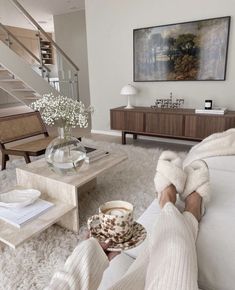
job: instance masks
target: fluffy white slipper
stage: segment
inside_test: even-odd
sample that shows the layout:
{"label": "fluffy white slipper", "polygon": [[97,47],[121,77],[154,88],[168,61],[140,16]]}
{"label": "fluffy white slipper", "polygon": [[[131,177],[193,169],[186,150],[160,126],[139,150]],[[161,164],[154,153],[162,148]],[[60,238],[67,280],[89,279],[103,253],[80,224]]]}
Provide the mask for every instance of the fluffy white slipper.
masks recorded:
{"label": "fluffy white slipper", "polygon": [[180,194],[180,198],[184,201],[188,195],[195,191],[203,198],[202,202],[202,206],[201,213],[203,216],[205,209],[204,205],[209,201],[210,197],[209,175],[209,172],[207,164],[202,160],[196,160],[189,165],[184,169],[187,175],[187,179],[186,181],[184,190],[182,194]]}
{"label": "fluffy white slipper", "polygon": [[180,157],[175,153],[171,151],[164,151],[159,158],[159,159],[156,170],[157,171],[154,180],[156,190],[158,194],[158,198],[160,198],[160,195],[163,190],[168,186],[172,184],[176,187],[177,192],[183,192],[186,180],[186,175],[182,168],[182,161]]}

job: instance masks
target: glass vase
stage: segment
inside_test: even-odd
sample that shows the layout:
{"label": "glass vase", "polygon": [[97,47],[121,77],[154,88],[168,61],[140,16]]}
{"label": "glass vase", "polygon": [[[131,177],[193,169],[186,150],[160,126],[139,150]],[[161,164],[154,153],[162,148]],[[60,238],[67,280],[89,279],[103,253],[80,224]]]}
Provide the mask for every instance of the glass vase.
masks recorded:
{"label": "glass vase", "polygon": [[46,161],[50,168],[56,173],[62,175],[72,175],[77,173],[79,169],[82,165],[85,159],[86,155],[86,151],[84,147],[80,141],[71,135],[71,128],[65,128],[63,127],[58,129],[59,136],[50,142],[46,150],[45,155]]}

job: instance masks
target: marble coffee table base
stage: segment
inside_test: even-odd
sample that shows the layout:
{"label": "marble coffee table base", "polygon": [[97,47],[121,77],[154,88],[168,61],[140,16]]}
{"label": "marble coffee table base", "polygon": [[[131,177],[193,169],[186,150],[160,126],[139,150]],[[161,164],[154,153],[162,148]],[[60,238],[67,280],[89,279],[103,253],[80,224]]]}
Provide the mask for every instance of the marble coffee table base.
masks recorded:
{"label": "marble coffee table base", "polygon": [[41,159],[16,169],[17,183],[15,188],[19,189],[28,188],[32,188],[40,190],[42,194],[41,198],[54,203],[53,207],[41,215],[26,224],[19,229],[1,220],[0,221],[0,247],[5,244],[14,249],[29,239],[43,231],[52,225],[56,223],[65,228],[78,233],[79,229],[79,222],[78,199],[80,195],[93,189],[96,185],[96,178],[102,173],[124,161],[128,158],[125,155],[111,154],[110,155],[97,161],[92,164],[83,164],[77,174],[72,176],[61,176],[57,175],[49,169],[44,159]]}
{"label": "marble coffee table base", "polygon": [[76,175],[68,176],[60,176],[54,173],[47,165],[44,158],[16,169],[17,183],[21,187],[38,189],[42,194],[42,198],[46,199],[51,198],[67,204],[73,205],[75,209],[62,217],[57,223],[67,229],[77,232],[79,231],[79,221],[78,202],[78,198],[83,192],[87,192],[95,188],[96,184],[96,178],[102,173],[124,161],[127,159],[127,155],[112,154],[99,160],[91,164],[83,164]]}
{"label": "marble coffee table base", "polygon": [[68,213],[61,218],[57,223],[61,226],[74,232],[78,233],[79,229],[79,223],[78,200],[78,196],[84,192],[88,192],[94,189],[96,185],[96,178],[95,178],[83,185],[79,187],[69,184],[41,176],[18,168],[17,171],[17,182],[19,186],[27,188],[31,188],[38,189],[42,193],[41,198],[47,200],[50,198],[60,201],[66,204],[74,205],[74,210]]}

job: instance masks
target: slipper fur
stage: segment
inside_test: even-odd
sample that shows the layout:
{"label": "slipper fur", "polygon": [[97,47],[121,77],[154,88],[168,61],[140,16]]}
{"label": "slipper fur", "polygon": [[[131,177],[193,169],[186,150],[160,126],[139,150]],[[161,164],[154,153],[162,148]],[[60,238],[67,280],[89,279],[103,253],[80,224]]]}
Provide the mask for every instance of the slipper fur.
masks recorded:
{"label": "slipper fur", "polygon": [[210,197],[209,173],[208,167],[205,161],[201,160],[196,160],[184,169],[187,175],[187,180],[186,180],[184,192],[180,195],[181,200],[185,200],[187,196],[188,196],[193,192],[195,191],[203,198],[202,203],[202,216],[204,213],[205,209],[204,205],[209,201]]}
{"label": "slipper fur", "polygon": [[180,157],[175,153],[171,151],[164,151],[161,155],[158,162],[156,172],[157,170],[154,180],[156,190],[158,194],[158,197],[165,188],[172,184],[176,187],[177,192],[183,192],[186,180],[186,175],[184,171],[182,169],[182,161]]}
{"label": "slipper fur", "polygon": [[193,162],[190,165],[185,168],[185,171],[187,175],[187,179],[185,185],[184,191],[183,192],[180,196],[182,200],[186,200],[184,199],[193,192],[195,191],[200,194],[203,198],[205,202],[209,202],[209,172],[207,164],[202,160],[197,160]]}

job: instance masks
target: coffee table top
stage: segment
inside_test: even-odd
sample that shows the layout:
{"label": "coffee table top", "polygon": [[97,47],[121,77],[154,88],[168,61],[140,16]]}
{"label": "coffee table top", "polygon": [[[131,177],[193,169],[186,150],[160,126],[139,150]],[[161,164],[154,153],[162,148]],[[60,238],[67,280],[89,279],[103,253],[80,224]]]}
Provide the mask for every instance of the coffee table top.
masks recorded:
{"label": "coffee table top", "polygon": [[55,180],[58,182],[69,184],[78,187],[82,186],[96,177],[100,174],[124,161],[128,158],[126,155],[122,154],[110,153],[109,155],[94,162],[90,164],[84,162],[82,166],[78,171],[77,174],[68,176],[59,175],[53,172],[48,166],[44,158],[31,163],[25,165],[16,169],[18,171],[22,170],[42,177]]}

